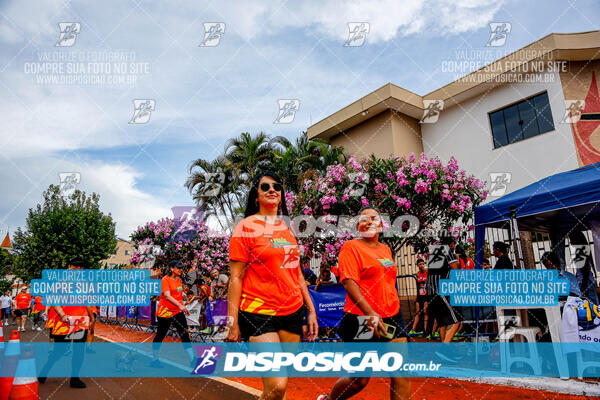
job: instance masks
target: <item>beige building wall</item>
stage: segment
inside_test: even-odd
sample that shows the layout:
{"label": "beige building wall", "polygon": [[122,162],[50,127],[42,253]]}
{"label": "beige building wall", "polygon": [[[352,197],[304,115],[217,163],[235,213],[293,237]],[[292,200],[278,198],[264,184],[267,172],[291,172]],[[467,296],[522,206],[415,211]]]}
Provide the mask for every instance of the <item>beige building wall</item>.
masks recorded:
{"label": "beige building wall", "polygon": [[368,158],[373,154],[378,157],[401,156],[406,156],[412,152],[418,155],[423,151],[420,126],[417,120],[408,116],[387,110],[350,129],[331,138],[330,143],[334,146],[343,146],[346,152],[360,159]]}
{"label": "beige building wall", "polygon": [[415,153],[418,157],[423,151],[423,147],[421,131],[421,127],[418,120],[404,114],[393,112],[392,115],[392,123],[394,138],[394,155],[407,158],[410,153]]}
{"label": "beige building wall", "polygon": [[130,259],[134,252],[133,244],[128,241],[122,239],[118,239],[117,248],[116,253],[107,259],[102,261],[101,264],[107,268],[114,268],[114,267],[122,264],[126,265],[130,265]]}

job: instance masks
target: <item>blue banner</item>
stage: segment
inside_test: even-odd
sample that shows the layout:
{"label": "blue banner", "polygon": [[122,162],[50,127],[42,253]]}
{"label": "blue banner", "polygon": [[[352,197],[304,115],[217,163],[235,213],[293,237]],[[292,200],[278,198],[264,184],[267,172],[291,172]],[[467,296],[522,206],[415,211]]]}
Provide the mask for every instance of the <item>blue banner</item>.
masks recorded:
{"label": "blue banner", "polygon": [[315,291],[313,286],[308,287],[309,293],[316,309],[318,323],[320,327],[334,327],[338,326],[342,317],[345,301],[346,294],[345,290],[341,284],[337,284],[333,285],[326,285],[320,286],[318,291]]}
{"label": "blue banner", "polygon": [[223,325],[225,324],[228,312],[228,308],[227,299],[218,299],[212,302],[209,302],[206,315],[208,323],[212,325]]}
{"label": "blue banner", "polygon": [[134,306],[127,306],[126,309],[126,314],[127,318],[129,318],[134,319],[136,315],[135,311],[136,309],[136,307]]}

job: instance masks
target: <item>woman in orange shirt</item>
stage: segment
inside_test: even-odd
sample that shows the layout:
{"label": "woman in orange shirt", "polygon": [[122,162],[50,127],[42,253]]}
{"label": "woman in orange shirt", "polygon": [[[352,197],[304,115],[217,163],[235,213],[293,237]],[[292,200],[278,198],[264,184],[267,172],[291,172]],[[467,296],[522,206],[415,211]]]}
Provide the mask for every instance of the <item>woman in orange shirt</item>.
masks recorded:
{"label": "woman in orange shirt", "polygon": [[33,311],[32,309],[33,319],[33,323],[32,330],[34,330],[41,331],[40,322],[40,320],[45,312],[45,307],[42,303],[42,297],[40,296],[36,296],[34,300]]}
{"label": "woman in orange shirt", "polygon": [[183,285],[180,277],[184,266],[178,261],[170,261],[168,273],[161,279],[161,293],[156,311],[157,327],[157,332],[153,341],[153,353],[154,357],[149,366],[156,368],[164,368],[163,364],[159,361],[158,354],[161,344],[170,328],[171,324],[173,324],[190,358],[190,363],[195,360],[189,337],[186,315],[189,315],[189,311],[183,304]]}
{"label": "woman in orange shirt", "polygon": [[[228,308],[229,341],[248,340],[252,342],[299,342],[304,329],[309,340],[314,340],[318,330],[316,314],[299,262],[299,253],[296,239],[286,223],[280,217],[288,215],[283,188],[277,175],[273,173],[262,173],[255,178],[249,193],[244,219],[236,227],[230,241],[229,251],[230,259],[230,274]],[[264,390],[261,399],[284,399],[287,387],[287,377],[263,377]]]}
{"label": "woman in orange shirt", "polygon": [[[400,302],[396,286],[398,270],[389,247],[379,241],[379,236],[383,226],[381,217],[377,209],[365,206],[359,213],[356,227],[361,237],[346,242],[340,250],[338,261],[340,280],[347,293],[342,320],[338,331],[344,342],[378,341],[407,342],[407,330],[400,307]],[[354,378],[346,377],[338,380],[329,394],[319,396],[317,400],[335,400],[348,399],[362,390],[369,382],[370,377],[360,377]],[[410,382],[408,378],[391,377],[390,399],[395,400],[410,398]],[[394,333],[387,330],[385,325],[393,326]],[[364,329],[365,324],[368,329]]]}

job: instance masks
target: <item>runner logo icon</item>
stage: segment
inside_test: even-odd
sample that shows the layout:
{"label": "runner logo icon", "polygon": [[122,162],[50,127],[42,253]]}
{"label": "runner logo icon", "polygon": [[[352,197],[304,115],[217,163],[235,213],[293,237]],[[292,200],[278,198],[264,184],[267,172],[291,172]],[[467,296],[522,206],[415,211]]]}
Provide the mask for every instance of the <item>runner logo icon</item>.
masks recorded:
{"label": "runner logo icon", "polygon": [[193,375],[209,375],[214,373],[217,364],[217,360],[221,358],[223,352],[221,346],[196,346],[196,352],[198,357],[196,366],[192,372]]}

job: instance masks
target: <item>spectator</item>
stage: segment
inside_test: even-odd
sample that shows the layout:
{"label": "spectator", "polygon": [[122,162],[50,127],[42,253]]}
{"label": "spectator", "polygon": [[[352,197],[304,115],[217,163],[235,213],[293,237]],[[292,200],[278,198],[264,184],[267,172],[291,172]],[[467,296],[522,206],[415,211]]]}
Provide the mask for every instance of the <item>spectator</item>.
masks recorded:
{"label": "spectator", "polygon": [[416,276],[417,280],[416,314],[412,329],[408,334],[416,334],[423,333],[422,331],[416,332],[420,321],[421,314],[424,318],[423,326],[426,328],[428,323],[428,301],[429,303],[427,288],[428,273],[425,267],[425,261],[420,257],[417,261],[418,272]]}
{"label": "spectator", "polygon": [[309,266],[305,266],[307,267],[303,268],[303,273],[305,280],[306,281],[308,285],[314,285],[316,284],[318,279],[316,275]]}
{"label": "spectator", "polygon": [[456,246],[455,248],[460,264],[460,269],[473,269],[475,268],[475,264],[473,260],[466,254],[466,252],[462,246]]}
{"label": "spectator", "polygon": [[0,306],[1,310],[0,321],[0,327],[2,326],[2,322],[4,319],[4,326],[8,326],[9,324],[8,320],[9,316],[11,313],[11,309],[12,297],[9,290],[7,290],[2,297],[1,295],[0,298]]}
{"label": "spectator", "polygon": [[497,260],[494,269],[514,269],[514,265],[508,256],[508,251],[509,247],[505,242],[496,241],[493,245],[493,253]]}
{"label": "spectator", "polygon": [[570,295],[574,296],[581,297],[581,291],[576,277],[571,273],[565,270],[564,269],[557,254],[550,251],[546,251],[542,256],[540,261],[546,269],[554,269],[558,270],[559,278],[568,279],[570,286]]}
{"label": "spectator", "polygon": [[329,266],[322,266],[320,270],[320,272],[318,280],[315,287],[315,290],[318,290],[319,286],[323,285],[324,284],[331,284],[333,283],[331,275],[331,271]]}
{"label": "spectator", "polygon": [[489,259],[485,258],[484,257],[482,264],[482,269],[491,269],[491,265]]}
{"label": "spectator", "polygon": [[211,279],[210,288],[211,295],[209,299],[211,301],[222,298],[226,297],[227,295],[229,278],[227,274],[223,272],[219,273],[219,270],[214,267],[211,271],[210,276]]}

